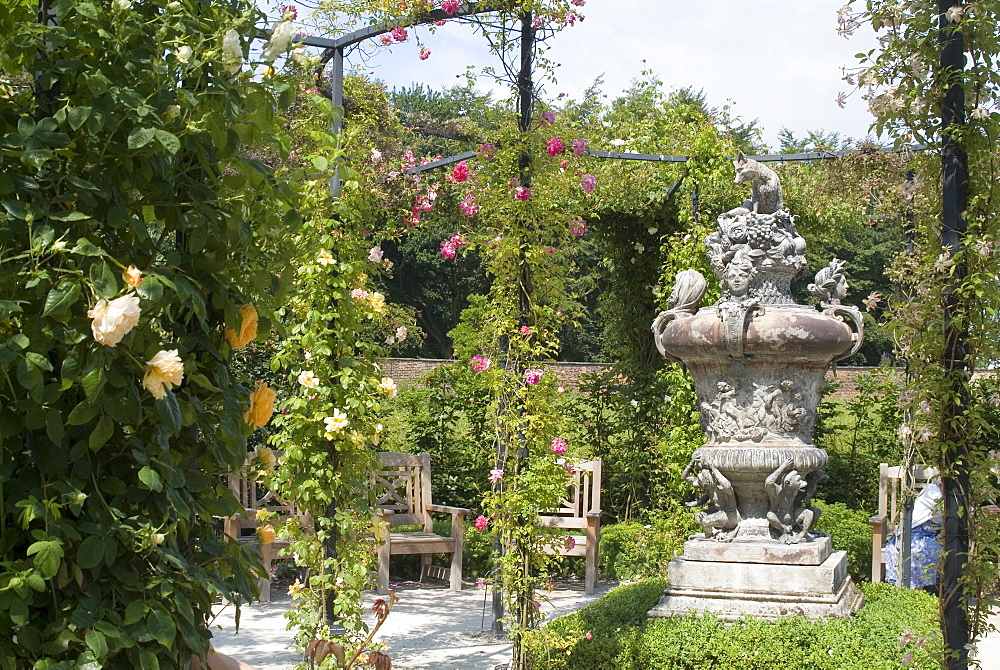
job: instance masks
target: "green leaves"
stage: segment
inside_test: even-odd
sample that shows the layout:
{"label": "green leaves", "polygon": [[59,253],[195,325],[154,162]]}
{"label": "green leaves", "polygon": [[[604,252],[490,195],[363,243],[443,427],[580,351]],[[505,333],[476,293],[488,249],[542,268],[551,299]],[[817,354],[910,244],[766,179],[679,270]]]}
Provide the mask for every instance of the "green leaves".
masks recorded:
{"label": "green leaves", "polygon": [[40,572],[45,579],[49,579],[55,576],[59,569],[64,554],[61,540],[55,539],[48,539],[35,542],[29,546],[26,552],[28,556],[33,556],[33,564]]}
{"label": "green leaves", "polygon": [[154,609],[150,614],[147,620],[147,629],[150,635],[157,641],[165,647],[172,648],[176,634],[176,626],[173,620],[163,611],[159,609]]}
{"label": "green leaves", "polygon": [[82,290],[79,280],[67,279],[62,279],[51,289],[46,297],[41,317],[52,316],[62,321],[66,318],[68,310],[81,298]]}
{"label": "green leaves", "polygon": [[90,569],[96,567],[104,560],[105,552],[105,543],[113,540],[101,535],[90,535],[81,543],[77,551],[76,563],[82,569]]}
{"label": "green leaves", "polygon": [[148,465],[141,468],[138,475],[139,479],[147,489],[155,491],[161,491],[163,487],[162,481],[159,474]]}
{"label": "green leaves", "polygon": [[155,132],[153,128],[137,127],[130,134],[127,141],[128,150],[137,150],[145,146],[155,138]]}

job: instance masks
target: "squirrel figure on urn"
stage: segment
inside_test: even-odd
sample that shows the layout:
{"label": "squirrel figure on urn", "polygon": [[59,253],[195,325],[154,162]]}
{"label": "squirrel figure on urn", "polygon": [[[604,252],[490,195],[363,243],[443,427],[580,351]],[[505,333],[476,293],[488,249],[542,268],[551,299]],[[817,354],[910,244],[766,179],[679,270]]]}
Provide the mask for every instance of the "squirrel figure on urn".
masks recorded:
{"label": "squirrel figure on urn", "polygon": [[[750,182],[752,187],[751,199],[744,202],[743,209],[760,214],[773,214],[782,209],[783,204],[781,184],[777,174],[772,170],[758,161],[747,158],[741,151],[733,162],[736,173],[735,178],[735,184]],[[736,214],[736,209],[729,214]]]}

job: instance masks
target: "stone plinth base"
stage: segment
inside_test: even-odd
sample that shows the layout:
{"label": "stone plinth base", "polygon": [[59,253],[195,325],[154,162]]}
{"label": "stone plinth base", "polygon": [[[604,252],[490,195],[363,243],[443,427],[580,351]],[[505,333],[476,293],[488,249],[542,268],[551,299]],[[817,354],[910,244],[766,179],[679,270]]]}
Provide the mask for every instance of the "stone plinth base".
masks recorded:
{"label": "stone plinth base", "polygon": [[825,562],[832,553],[831,539],[828,535],[816,533],[807,540],[793,544],[736,542],[726,543],[696,539],[685,542],[682,557],[689,561],[714,561],[732,563],[770,563],[788,565],[819,565]]}
{"label": "stone plinth base", "polygon": [[829,547],[829,539],[810,549],[794,549],[795,545],[784,545],[788,555],[782,558],[773,554],[782,550],[777,544],[757,546],[759,556],[771,551],[771,558],[782,562],[732,562],[736,554],[752,553],[753,545],[717,544],[724,560],[690,560],[686,545],[696,544],[707,553],[712,550],[703,546],[710,543],[693,541],[686,544],[685,555],[671,562],[668,569],[669,586],[657,605],[649,613],[649,617],[666,617],[694,612],[704,612],[715,615],[724,620],[741,620],[747,617],[770,619],[791,615],[802,615],[814,618],[852,615],[863,603],[863,596],[847,574],[846,551],[833,551],[819,564],[808,564],[809,558]]}

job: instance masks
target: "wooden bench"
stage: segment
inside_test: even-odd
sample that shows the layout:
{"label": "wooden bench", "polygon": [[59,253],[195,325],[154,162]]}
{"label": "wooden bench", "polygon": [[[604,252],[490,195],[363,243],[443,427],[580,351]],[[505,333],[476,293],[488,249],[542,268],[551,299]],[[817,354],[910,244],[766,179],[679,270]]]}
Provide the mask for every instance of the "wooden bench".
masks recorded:
{"label": "wooden bench", "polygon": [[302,515],[294,504],[282,500],[273,492],[258,482],[253,463],[255,454],[251,452],[247,456],[243,469],[228,476],[228,485],[245,511],[223,520],[223,529],[226,534],[240,542],[259,543],[260,553],[265,575],[258,580],[261,603],[271,601],[270,584],[270,569],[280,551],[288,547],[289,543],[284,540],[278,540],[268,543],[261,543],[256,531],[261,525],[256,518],[257,511],[264,510],[275,513],[280,517],[272,523],[276,527],[289,517]]}
{"label": "wooden bench", "polygon": [[584,535],[571,535],[573,542],[549,544],[545,553],[566,556],[586,556],[585,577],[585,593],[592,594],[596,588],[599,560],[600,520],[601,508],[601,458],[590,461],[574,464],[573,481],[558,510],[544,512],[540,517],[542,526],[586,531]]}
{"label": "wooden bench", "polygon": [[[901,520],[904,508],[903,483],[905,472],[905,466],[890,466],[886,463],[881,463],[879,475],[878,504],[878,513],[869,519],[873,529],[872,554],[872,582],[882,582],[884,578],[884,548],[890,534],[894,533]],[[931,480],[938,475],[938,470],[921,464],[917,464],[912,467],[912,487],[910,499],[917,497]]]}
{"label": "wooden bench", "polygon": [[[372,475],[377,496],[378,516],[387,526],[388,534],[378,550],[377,584],[379,593],[386,593],[389,585],[389,562],[392,555],[420,554],[421,558],[420,582],[428,576],[448,581],[452,591],[462,590],[462,560],[465,516],[472,513],[470,509],[432,504],[430,457],[428,453],[412,454],[392,452],[379,452],[383,468]],[[452,518],[451,537],[446,537],[433,533],[432,512],[450,514]],[[432,555],[436,553],[452,554],[450,569],[432,565]],[[421,526],[421,531],[393,531],[394,526]]]}

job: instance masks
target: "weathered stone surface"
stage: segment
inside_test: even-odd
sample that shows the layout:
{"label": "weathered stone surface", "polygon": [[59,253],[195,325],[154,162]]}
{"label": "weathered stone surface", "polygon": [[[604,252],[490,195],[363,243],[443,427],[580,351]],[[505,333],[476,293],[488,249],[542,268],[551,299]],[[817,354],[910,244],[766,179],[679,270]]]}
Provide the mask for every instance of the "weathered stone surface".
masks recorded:
{"label": "weathered stone surface", "polygon": [[730,543],[722,543],[697,539],[688,541],[684,545],[683,559],[687,561],[710,561],[728,563],[767,563],[787,565],[819,565],[828,559],[832,552],[830,536],[826,535],[816,535],[803,542],[792,544],[778,544],[771,542],[741,542],[737,540]]}
{"label": "weathered stone surface", "polygon": [[726,619],[750,616],[772,618],[792,614],[812,616],[847,616],[863,603],[863,598],[848,576],[845,551],[832,552],[829,538],[811,531],[820,513],[810,502],[818,487],[826,481],[827,454],[812,442],[826,371],[830,363],[853,354],[863,342],[863,323],[858,309],[840,303],[848,291],[843,262],[835,259],[817,274],[809,290],[821,301],[821,309],[795,304],[790,283],[806,272],[806,242],[795,230],[795,217],[783,208],[778,175],[761,164],[741,155],[735,163],[736,183],[751,182],[754,196],[744,206],[719,215],[717,229],[705,241],[707,256],[721,285],[720,298],[714,305],[697,309],[704,292],[704,278],[691,271],[680,275],[668,309],[651,324],[656,347],[667,359],[683,362],[693,377],[706,443],[694,452],[682,475],[700,495],[692,504],[703,533],[685,544],[684,554],[669,565],[670,586],[649,616],[667,616],[691,610],[708,611]]}
{"label": "weathered stone surface", "polygon": [[834,551],[819,565],[809,565],[699,561],[680,558],[671,562],[668,571],[669,586],[657,606],[648,612],[650,617],[662,617],[695,612],[708,612],[725,619],[740,619],[748,616],[771,619],[786,615],[799,614],[812,617],[848,616],[863,604],[863,596],[847,575],[845,551]]}

